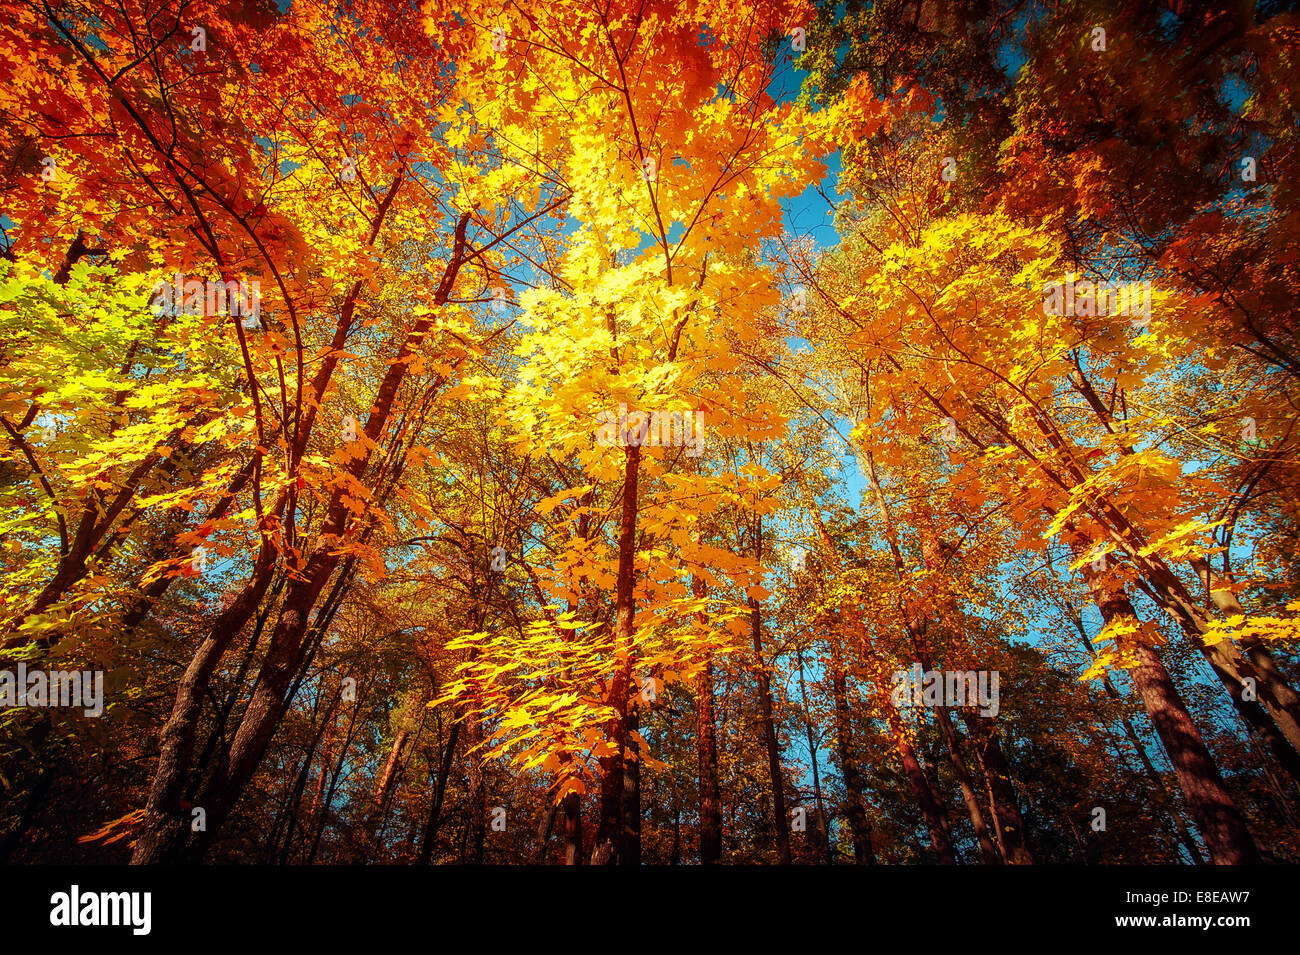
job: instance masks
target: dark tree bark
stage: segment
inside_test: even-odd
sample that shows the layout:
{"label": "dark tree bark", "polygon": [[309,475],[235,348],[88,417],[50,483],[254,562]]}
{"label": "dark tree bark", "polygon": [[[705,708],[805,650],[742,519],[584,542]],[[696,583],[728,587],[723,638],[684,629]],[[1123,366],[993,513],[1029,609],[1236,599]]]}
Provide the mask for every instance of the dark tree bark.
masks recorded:
{"label": "dark tree bark", "polygon": [[968,729],[970,743],[984,774],[989,788],[999,843],[1007,864],[1018,865],[1033,864],[1033,857],[1026,844],[1023,822],[1009,768],[999,745],[996,732],[989,719],[961,710],[961,716]]}
{"label": "dark tree bark", "polygon": [[931,844],[940,865],[955,865],[955,858],[948,831],[945,816],[938,799],[918,760],[914,749],[906,737],[901,717],[890,702],[887,711],[887,719],[902,766],[912,792],[926,822]]}
{"label": "dark tree bark", "polygon": [[955,775],[975,833],[980,850],[982,863],[989,865],[1001,864],[1003,860],[990,837],[966,763],[961,751],[957,734],[945,709],[941,707],[936,709],[936,714]]}
{"label": "dark tree bark", "polygon": [[583,865],[583,838],[581,814],[581,798],[577,793],[571,792],[566,794],[562,802],[563,812],[563,828],[565,848],[565,865]]}
{"label": "dark tree bark", "polygon": [[829,637],[831,649],[829,675],[832,687],[835,716],[837,755],[846,792],[846,813],[853,838],[856,865],[870,864],[874,855],[871,845],[871,832],[865,809],[865,784],[855,753],[845,673],[837,635],[832,633]]}
{"label": "dark tree bark", "polygon": [[430,803],[430,810],[417,859],[417,864],[426,866],[430,863],[441,819],[441,813],[462,722],[459,718],[451,724]]}
{"label": "dark tree bark", "polygon": [[[696,729],[698,780],[700,861],[704,866],[718,863],[722,850],[722,828],[714,702],[714,676],[711,662],[706,662],[696,685]],[[703,598],[708,590],[705,582],[697,576],[692,581],[693,596]],[[707,616],[702,609],[697,616],[702,624],[707,620]]]}
{"label": "dark tree bark", "polygon": [[622,810],[623,826],[619,857],[620,865],[637,866],[641,864],[642,851],[641,838],[641,795],[640,750],[638,742],[630,738],[632,733],[639,731],[639,707],[634,702],[629,708],[628,720],[629,740],[628,749],[629,757],[624,764],[624,798]]}
{"label": "dark tree bark", "polygon": [[[760,609],[757,599],[751,595],[747,600],[751,610],[751,634],[755,655],[755,667],[767,755],[769,780],[772,792],[774,836],[780,865],[790,865],[791,857],[787,811],[770,682],[767,670],[766,654],[763,647]],[[763,552],[761,518],[755,522],[756,551],[755,558],[761,565]]]}
{"label": "dark tree bark", "polygon": [[617,864],[624,826],[624,768],[628,739],[628,716],[631,675],[633,663],[631,647],[635,620],[634,588],[640,447],[628,447],[626,451],[619,540],[615,614],[614,651],[616,665],[607,700],[617,713],[607,726],[607,741],[615,751],[601,759],[601,796],[600,817],[591,864]]}

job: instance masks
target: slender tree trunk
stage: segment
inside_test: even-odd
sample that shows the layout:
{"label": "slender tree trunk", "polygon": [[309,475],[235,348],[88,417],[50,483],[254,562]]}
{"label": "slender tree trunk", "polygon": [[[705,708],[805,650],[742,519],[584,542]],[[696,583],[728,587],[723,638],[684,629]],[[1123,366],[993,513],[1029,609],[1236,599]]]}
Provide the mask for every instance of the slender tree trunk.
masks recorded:
{"label": "slender tree trunk", "polygon": [[371,823],[370,827],[372,831],[370,839],[372,851],[377,850],[388,813],[393,789],[404,748],[411,735],[410,730],[402,729],[396,735],[388,758],[379,778],[372,800]]}
{"label": "slender tree trunk", "polygon": [[[874,850],[871,844],[871,829],[865,808],[865,785],[854,750],[851,717],[848,706],[846,678],[841,649],[836,633],[828,634],[830,650],[830,676],[835,714],[836,742],[837,756],[846,790],[846,813],[853,838],[856,864],[875,864]],[[830,535],[825,526],[818,508],[805,483],[801,481],[799,487],[806,509],[813,521],[818,537],[820,557],[827,565],[838,569],[840,562]],[[828,832],[826,837],[827,859],[831,859]],[[803,679],[801,658],[800,678]],[[826,826],[823,815],[822,826]]]}
{"label": "slender tree trunk", "polygon": [[[818,817],[818,829],[821,840],[825,864],[833,866],[834,862],[820,780],[819,762],[806,689],[803,653],[801,648],[798,655],[800,696],[803,710],[807,744],[810,755],[814,794]],[[858,858],[858,864],[875,864],[874,853],[870,844],[868,832],[865,848],[867,855],[866,859]],[[855,837],[855,856],[858,843]]]}
{"label": "slender tree trunk", "polygon": [[[947,825],[946,812],[935,790],[927,780],[906,734],[902,718],[890,700],[887,712],[888,722],[908,780],[927,824],[939,864],[955,864],[955,857]],[[877,503],[886,540],[889,545],[897,577],[902,581],[904,577],[904,562],[891,512],[881,486],[871,452],[863,454],[855,452],[855,456]],[[905,624],[914,647],[920,647],[912,623]],[[906,620],[907,608],[900,606]],[[867,467],[861,468],[864,457]]]}
{"label": "slender tree trunk", "polygon": [[486,787],[481,754],[474,751],[483,741],[481,728],[477,719],[472,716],[468,719],[466,728],[467,736],[468,786],[466,797],[466,824],[468,832],[468,861],[476,865],[483,865],[486,835],[487,817]]}
{"label": "slender tree trunk", "polygon": [[991,839],[964,759],[961,752],[957,734],[945,709],[938,707],[936,714],[950,759],[977,839],[983,863],[989,865],[1001,864],[1003,861]]}
{"label": "slender tree trunk", "polygon": [[[747,600],[751,610],[751,634],[755,655],[755,666],[768,762],[769,778],[772,791],[774,836],[780,865],[790,865],[791,859],[787,811],[772,697],[765,652],[763,648],[760,608],[757,599],[751,595]],[[755,530],[756,540],[756,560],[761,564],[763,552],[761,518],[756,520]]]}
{"label": "slender tree trunk", "polygon": [[[302,765],[295,781],[289,805],[289,811],[283,845],[279,857],[280,864],[286,864],[289,857],[301,801],[315,756],[318,747],[333,719],[335,708],[340,699],[337,694],[329,705],[321,721],[305,754]],[[275,851],[275,838],[273,835],[271,849],[273,855]],[[322,779],[324,774],[322,767]]]}
{"label": "slender tree trunk", "polygon": [[641,769],[639,744],[630,738],[632,733],[639,731],[639,706],[634,703],[629,705],[628,722],[629,737],[628,750],[629,757],[624,763],[624,784],[622,813],[623,826],[619,858],[620,865],[637,866],[641,864],[642,851],[641,838]]}
{"label": "slender tree trunk", "polygon": [[[697,721],[696,727],[698,779],[700,860],[702,865],[712,865],[720,860],[722,848],[722,828],[714,702],[714,675],[711,661],[706,661],[696,686]],[[704,598],[708,586],[696,575],[692,581],[693,594],[697,599]],[[703,625],[708,620],[705,611],[701,609],[696,617]]]}
{"label": "slender tree trunk", "polygon": [[396,774],[397,767],[406,743],[410,736],[410,730],[402,729],[395,738],[389,756],[377,784],[373,798],[373,803],[376,808],[381,811],[388,801]]}
{"label": "slender tree trunk", "polygon": [[670,850],[669,864],[675,866],[681,864],[681,840],[680,807],[674,807],[673,839]]}
{"label": "slender tree trunk", "polygon": [[417,865],[426,865],[430,863],[441,819],[441,814],[451,770],[453,763],[462,721],[458,718],[452,724],[448,732],[448,737],[443,753],[430,804],[430,811],[417,859]]}
{"label": "slender tree trunk", "polygon": [[996,732],[987,718],[962,710],[961,715],[968,729],[968,738],[986,779],[993,809],[995,825],[1004,858],[1009,865],[1033,865],[1033,857],[1026,844],[1023,822],[1009,768],[999,745]]}
{"label": "slender tree trunk", "polygon": [[931,791],[935,796],[937,813],[942,831],[945,833],[949,845],[953,846],[951,822],[947,806],[942,797],[942,791],[939,778],[940,760],[938,753],[938,747],[942,746],[942,742],[937,742],[934,748],[926,754],[930,759],[920,761],[922,769]]}
{"label": "slender tree trunk", "polygon": [[607,741],[615,751],[601,759],[601,811],[592,860],[592,864],[617,864],[623,829],[624,769],[628,739],[628,712],[632,665],[632,643],[635,619],[634,593],[639,470],[641,448],[637,446],[626,449],[619,542],[616,593],[614,647],[616,666],[609,690],[608,703],[615,709],[615,717],[607,726]]}
{"label": "slender tree trunk", "polygon": [[361,697],[360,694],[350,714],[337,761],[334,763],[319,814],[319,818],[311,846],[307,856],[306,865],[314,864],[324,833],[329,825],[329,809],[332,804],[355,734],[358,717],[361,711]]}
{"label": "slender tree trunk", "polygon": [[545,861],[547,844],[554,829],[554,825],[559,812],[559,806],[552,800],[543,813],[542,819],[539,823],[537,834],[537,845],[532,854],[531,863],[537,864]]}
{"label": "slender tree trunk", "polygon": [[837,755],[846,792],[846,813],[853,838],[856,865],[870,864],[872,859],[871,832],[864,805],[864,783],[854,749],[851,716],[848,702],[847,683],[837,634],[831,633],[828,638],[830,643],[830,676],[835,714]]}
{"label": "slender tree trunk", "polygon": [[[958,735],[946,708],[936,707],[936,717],[978,844],[982,862],[987,865],[999,864],[1004,860],[990,836],[960,745]],[[917,529],[926,566],[937,569],[943,566],[944,555],[933,527],[924,522]],[[938,594],[939,600],[938,618],[949,639],[961,631],[958,609],[950,590],[946,588]],[[931,659],[916,629],[908,625],[908,633],[918,659],[926,670],[931,670]]]}
{"label": "slender tree trunk", "polygon": [[939,864],[946,865],[955,864],[955,859],[944,816],[938,799],[923,771],[912,746],[906,737],[901,717],[893,706],[891,701],[887,701],[887,719],[907,780],[927,825],[931,842]]}

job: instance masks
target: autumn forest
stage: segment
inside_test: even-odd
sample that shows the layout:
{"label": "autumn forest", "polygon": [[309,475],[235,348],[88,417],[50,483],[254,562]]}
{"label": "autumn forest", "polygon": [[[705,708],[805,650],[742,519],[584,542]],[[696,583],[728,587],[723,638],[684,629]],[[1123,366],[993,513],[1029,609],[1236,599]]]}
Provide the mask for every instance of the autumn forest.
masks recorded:
{"label": "autumn forest", "polygon": [[1300,16],[1289,3],[1198,0],[2,0],[0,25],[0,863],[534,865],[1209,865],[1300,862]]}

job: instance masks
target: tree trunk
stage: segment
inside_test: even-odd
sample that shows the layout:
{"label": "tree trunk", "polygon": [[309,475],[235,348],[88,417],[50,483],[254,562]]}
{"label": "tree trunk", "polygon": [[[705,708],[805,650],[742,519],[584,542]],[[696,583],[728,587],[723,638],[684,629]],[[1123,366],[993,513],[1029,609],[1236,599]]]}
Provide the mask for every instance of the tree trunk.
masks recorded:
{"label": "tree trunk", "polygon": [[441,813],[450,774],[453,763],[462,721],[457,718],[450,727],[431,801],[430,810],[417,860],[417,865],[428,865],[431,861],[433,850],[441,820]]}
{"label": "tree trunk", "polygon": [[396,736],[388,758],[377,783],[372,801],[371,842],[376,849],[388,811],[393,788],[402,754],[406,744],[411,734],[409,730],[403,728]]}
{"label": "tree trunk", "polygon": [[623,483],[616,591],[614,650],[616,668],[612,678],[607,702],[615,709],[615,716],[606,727],[607,741],[615,750],[601,759],[601,812],[591,864],[617,864],[623,830],[624,768],[628,738],[628,712],[632,664],[632,645],[635,617],[634,591],[640,447],[628,447],[625,451],[625,470]]}
{"label": "tree trunk", "polygon": [[583,841],[581,811],[581,797],[576,793],[570,792],[565,795],[562,804],[564,816],[565,865],[581,865],[583,861]]}
{"label": "tree trunk", "polygon": [[465,799],[465,815],[468,840],[468,856],[462,855],[462,862],[468,861],[476,865],[483,865],[486,835],[487,817],[486,789],[481,754],[474,751],[483,741],[480,723],[471,715],[467,722],[467,738],[468,786]]}
{"label": "tree trunk", "polygon": [[[1158,798],[1160,815],[1167,832],[1183,845],[1194,865],[1204,864],[1199,848],[1183,821],[1182,814],[1164,780],[1151,761],[1145,747],[1131,720],[1125,715],[1121,715],[1120,721],[1135,755]],[[1067,602],[1066,609],[1079,634],[1081,644],[1090,656],[1095,656],[1095,650],[1088,636],[1082,620],[1072,603]],[[1121,699],[1121,694],[1107,674],[1102,679],[1103,689],[1109,697],[1117,701]]]}
{"label": "tree trunk", "polygon": [[258,607],[271,580],[275,559],[275,548],[265,537],[251,579],[228,608],[221,612],[181,678],[171,714],[160,733],[160,752],[137,842],[133,851],[132,864],[153,864],[179,861],[190,821],[180,808],[180,797],[190,766],[198,723],[208,685],[226,649]]}
{"label": "tree trunk", "polygon": [[[833,866],[834,862],[820,780],[819,762],[806,690],[803,653],[801,648],[798,655],[800,696],[805,718],[804,722],[812,772],[814,796],[818,817],[818,831],[821,841],[825,864]],[[858,864],[876,864],[874,853],[870,844],[868,832],[865,848],[868,857],[864,860],[857,852],[858,841],[855,836],[855,854]]]}
{"label": "tree trunk", "polygon": [[[762,639],[760,609],[757,599],[751,595],[747,600],[751,610],[751,634],[755,655],[755,666],[768,761],[769,779],[772,790],[774,835],[780,864],[789,866],[791,859],[787,813],[777,734],[774,720],[773,701]],[[756,540],[756,560],[761,564],[763,551],[761,521],[760,517],[755,524]]]}
{"label": "tree trunk", "polygon": [[864,784],[854,749],[850,709],[848,703],[846,679],[837,634],[831,633],[828,637],[830,644],[830,678],[832,686],[835,716],[837,755],[846,791],[846,813],[853,838],[856,865],[870,864],[874,855],[871,845],[871,832],[864,805]]}
{"label": "tree trunk", "polygon": [[[837,756],[846,790],[846,813],[853,838],[856,864],[875,864],[875,856],[871,841],[871,829],[865,808],[865,785],[854,750],[851,719],[847,699],[847,688],[840,644],[835,633],[829,633],[828,638],[830,649],[830,674],[835,712]],[[824,524],[820,512],[805,483],[801,481],[799,487],[806,509],[813,521],[818,537],[820,557],[830,566],[838,568],[839,562],[832,540]],[[828,861],[830,859],[829,834],[826,840]],[[803,679],[801,658],[800,678]],[[824,815],[821,823],[825,830]]]}
{"label": "tree trunk", "polygon": [[916,757],[915,750],[907,739],[901,717],[890,701],[886,701],[888,723],[908,782],[927,825],[931,842],[939,864],[946,865],[955,864],[955,858],[940,804]]}
{"label": "tree trunk", "polygon": [[[1140,633],[1121,641],[1121,649],[1132,651],[1138,664],[1128,670],[1167,754],[1214,864],[1258,863],[1260,858],[1243,816],[1223,784],[1221,776],[1172,679],[1147,639]],[[1107,582],[1087,563],[1082,567],[1088,586],[1106,622],[1119,618],[1139,619],[1125,595],[1115,586]],[[1073,542],[1077,554],[1082,554],[1087,547],[1076,538]]]}
{"label": "tree trunk", "polygon": [[[288,806],[288,813],[282,847],[279,854],[279,864],[287,864],[289,858],[303,793],[307,783],[318,746],[329,728],[334,717],[334,711],[339,701],[340,694],[336,694],[330,703],[320,723],[304,756],[303,762],[294,784]],[[272,859],[276,850],[277,835],[273,833],[270,849]],[[325,756],[328,763],[328,749]],[[322,767],[322,779],[324,774]]]}
{"label": "tree trunk", "polygon": [[[207,824],[205,832],[180,834],[185,840],[184,855],[198,860],[212,843],[261,760],[284,711],[287,689],[299,666],[309,617],[323,588],[342,559],[331,542],[345,535],[350,514],[341,486],[332,493],[315,547],[289,584],[254,691],[219,771],[204,784],[197,797],[197,804],[206,810]],[[265,536],[253,580],[229,610],[240,607],[244,614],[233,629],[222,626],[223,617],[235,621],[237,616],[224,613],[192,662],[181,687],[169,726],[176,724],[164,746],[146,810],[145,835],[138,841],[133,863],[161,862],[176,855],[178,842],[173,804],[193,747],[193,724],[197,719],[202,690],[230,640],[257,606],[245,599],[262,579],[269,580],[271,567],[261,568],[268,551],[274,557],[275,549]],[[380,383],[364,431],[369,447],[376,446],[387,424],[396,395],[417,349],[423,348],[436,319],[430,317],[419,320],[408,333]],[[453,250],[433,298],[436,305],[445,307],[466,254],[466,232],[471,214],[466,212],[458,219]],[[373,453],[368,449],[349,463],[346,473],[360,482]],[[259,602],[265,583],[256,592]],[[396,195],[397,182],[388,196]]]}
{"label": "tree trunk", "polygon": [[[722,829],[714,701],[714,675],[711,661],[706,661],[696,686],[697,722],[696,728],[698,779],[700,859],[702,865],[712,865],[720,860],[722,848]],[[693,596],[703,598],[707,591],[706,583],[696,575],[692,581]],[[703,624],[707,619],[706,611],[700,610],[696,618]]]}
{"label": "tree trunk", "polygon": [[[1234,707],[1245,722],[1257,730],[1269,744],[1280,764],[1296,782],[1300,784],[1300,723],[1277,694],[1287,688],[1285,681],[1272,681],[1231,641],[1226,640],[1207,646],[1203,638],[1208,628],[1208,616],[1196,603],[1181,581],[1162,561],[1151,559],[1141,568],[1157,603],[1178,622],[1192,644],[1204,657],[1220,680]],[[1244,691],[1252,680],[1258,697],[1250,699]]]}
{"label": "tree trunk", "polygon": [[[1247,635],[1240,640],[1247,657],[1257,672],[1257,697],[1294,749],[1300,747],[1300,695],[1290,686],[1271,653],[1257,636]],[[1247,615],[1232,589],[1232,579],[1213,570],[1207,558],[1195,558],[1190,563],[1218,608],[1225,616]]]}
{"label": "tree trunk", "polygon": [[310,865],[314,863],[322,838],[329,824],[329,808],[333,801],[346,762],[351,745],[355,737],[357,720],[361,710],[362,695],[358,695],[358,699],[353,706],[337,760],[334,764],[321,806],[319,819],[310,849],[307,856],[306,864]]}
{"label": "tree trunk", "polygon": [[936,714],[956,777],[974,829],[983,863],[989,865],[999,864],[1003,861],[991,839],[964,759],[961,753],[956,731],[946,710],[939,706]]}
{"label": "tree trunk", "polygon": [[989,719],[961,710],[961,716],[968,729],[968,737],[987,781],[994,815],[994,821],[1003,855],[1007,863],[1013,865],[1033,864],[1033,857],[1026,844],[1023,823],[1009,769],[997,739],[996,732]]}
{"label": "tree trunk", "polygon": [[629,737],[628,748],[629,757],[624,764],[624,782],[622,816],[623,826],[619,857],[620,865],[637,866],[641,865],[641,798],[640,747],[637,741],[631,738],[631,734],[639,731],[639,707],[635,702],[629,705],[628,724]]}

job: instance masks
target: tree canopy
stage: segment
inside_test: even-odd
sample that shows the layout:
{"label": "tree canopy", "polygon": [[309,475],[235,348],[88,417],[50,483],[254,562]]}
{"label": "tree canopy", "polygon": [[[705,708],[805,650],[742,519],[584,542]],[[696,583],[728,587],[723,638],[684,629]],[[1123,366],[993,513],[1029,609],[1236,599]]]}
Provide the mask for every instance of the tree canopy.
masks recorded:
{"label": "tree canopy", "polygon": [[[434,3],[14,0],[0,24],[0,861],[972,864],[1300,862],[1300,390],[1297,157],[1300,16],[1272,2],[656,0]],[[101,675],[102,713],[80,703]]]}

